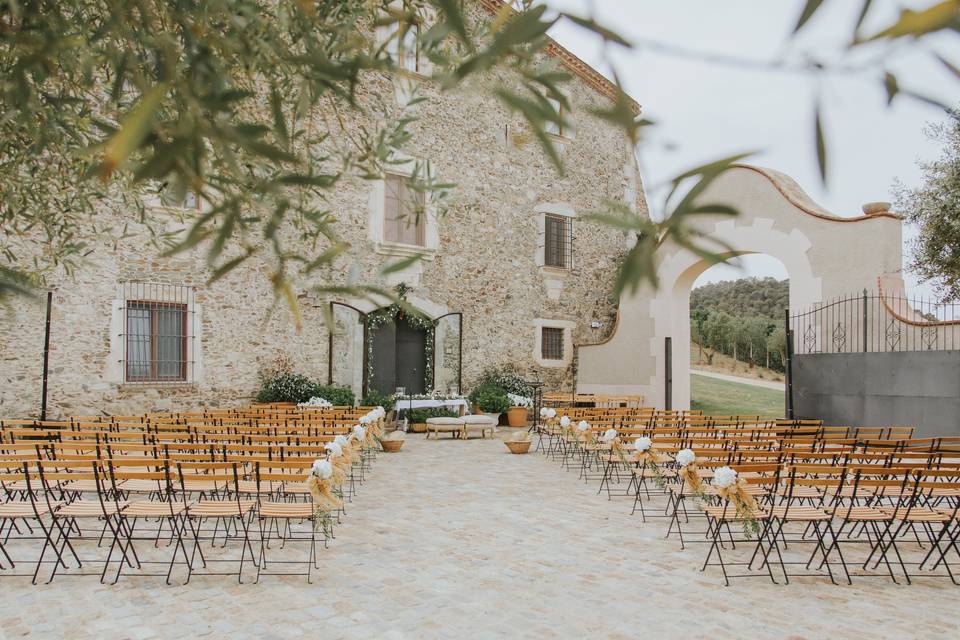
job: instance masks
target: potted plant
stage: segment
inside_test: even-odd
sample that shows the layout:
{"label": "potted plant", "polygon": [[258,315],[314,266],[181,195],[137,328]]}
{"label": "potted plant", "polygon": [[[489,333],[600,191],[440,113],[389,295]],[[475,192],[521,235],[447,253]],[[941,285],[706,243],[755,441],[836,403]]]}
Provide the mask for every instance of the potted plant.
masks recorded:
{"label": "potted plant", "polygon": [[507,419],[509,427],[527,427],[528,413],[533,404],[532,398],[512,393],[507,394],[511,406],[507,412]]}
{"label": "potted plant", "polygon": [[509,410],[511,405],[506,391],[498,386],[492,385],[482,385],[471,393],[471,401],[483,414],[491,414],[498,421],[501,414]]}

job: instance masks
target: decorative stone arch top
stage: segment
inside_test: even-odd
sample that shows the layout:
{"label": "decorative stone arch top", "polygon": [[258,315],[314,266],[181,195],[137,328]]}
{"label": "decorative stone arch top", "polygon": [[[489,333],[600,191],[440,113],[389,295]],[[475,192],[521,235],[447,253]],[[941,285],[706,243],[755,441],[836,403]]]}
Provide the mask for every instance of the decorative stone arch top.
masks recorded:
{"label": "decorative stone arch top", "polygon": [[960,326],[960,320],[927,320],[922,314],[912,307],[903,286],[902,278],[877,277],[879,299],[888,313],[902,323],[919,327],[937,327]]}
{"label": "decorative stone arch top", "polygon": [[889,211],[846,217],[830,213],[812,199],[793,178],[786,174],[772,169],[743,164],[733,164],[731,168],[753,171],[768,179],[779,192],[792,204],[804,213],[824,220],[845,223],[862,221],[877,218],[889,218],[901,221],[902,216]]}

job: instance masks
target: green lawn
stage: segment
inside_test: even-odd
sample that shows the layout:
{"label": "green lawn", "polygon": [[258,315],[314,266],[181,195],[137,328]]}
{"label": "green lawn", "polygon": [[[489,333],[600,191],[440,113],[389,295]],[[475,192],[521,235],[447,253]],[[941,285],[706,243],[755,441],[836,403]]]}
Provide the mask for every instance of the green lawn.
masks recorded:
{"label": "green lawn", "polygon": [[784,393],[779,391],[691,374],[691,408],[702,409],[705,414],[734,415],[758,415],[768,417],[784,417]]}

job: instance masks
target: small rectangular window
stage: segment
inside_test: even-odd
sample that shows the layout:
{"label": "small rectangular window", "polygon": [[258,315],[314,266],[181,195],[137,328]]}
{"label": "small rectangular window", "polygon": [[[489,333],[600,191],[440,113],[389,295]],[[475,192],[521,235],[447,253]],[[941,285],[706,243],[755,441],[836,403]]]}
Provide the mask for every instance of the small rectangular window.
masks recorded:
{"label": "small rectangular window", "polygon": [[425,219],[426,213],[424,204],[425,200],[424,193],[411,187],[409,178],[388,173],[385,177],[384,223],[384,239],[389,242],[393,242],[417,246],[425,246]]}
{"label": "small rectangular window", "polygon": [[544,218],[544,264],[548,267],[567,269],[571,268],[572,258],[572,220],[565,216],[546,214]]}
{"label": "small rectangular window", "polygon": [[543,327],[541,338],[541,357],[545,360],[562,360],[564,356],[564,329],[551,327]]}
{"label": "small rectangular window", "polygon": [[397,24],[393,29],[387,41],[387,52],[395,64],[401,69],[415,73],[421,73],[423,66],[421,59],[420,44],[420,25],[405,25]]}
{"label": "small rectangular window", "polygon": [[140,283],[125,283],[124,316],[124,379],[130,383],[159,382],[185,382],[191,378],[188,342],[191,326],[190,322],[192,289],[184,286]]}
{"label": "small rectangular window", "polygon": [[[562,124],[548,120],[545,124],[545,132],[551,134],[558,136],[565,136],[566,133]],[[563,121],[565,117],[565,111],[560,101],[554,98],[549,98],[548,96],[547,100],[559,116],[561,121]]]}

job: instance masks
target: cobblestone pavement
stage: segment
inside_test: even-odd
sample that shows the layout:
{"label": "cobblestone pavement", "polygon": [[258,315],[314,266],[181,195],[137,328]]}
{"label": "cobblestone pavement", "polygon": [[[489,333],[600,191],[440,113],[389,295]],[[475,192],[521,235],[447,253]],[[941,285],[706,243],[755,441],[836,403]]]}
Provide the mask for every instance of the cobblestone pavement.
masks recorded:
{"label": "cobblestone pavement", "polygon": [[266,578],[259,584],[239,585],[227,578],[195,577],[188,586],[165,586],[161,579],[124,577],[117,586],[103,586],[93,577],[62,578],[47,586],[32,587],[24,577],[0,580],[0,635],[4,638],[194,638],[198,637],[269,638],[637,638],[641,637],[724,638],[947,638],[960,636],[956,614],[960,591],[945,580],[922,580],[912,586],[894,585],[882,578],[860,579],[851,586],[834,586],[824,579],[805,578],[780,587],[762,579],[742,580],[725,589],[718,570],[698,571],[707,548],[696,544],[681,552],[675,540],[663,540],[666,524],[629,515],[629,501],[596,496],[596,483],[588,486],[541,455],[510,456],[498,440],[428,441],[413,436],[399,455],[381,455],[330,547],[320,553],[321,572],[309,586],[303,578]]}

